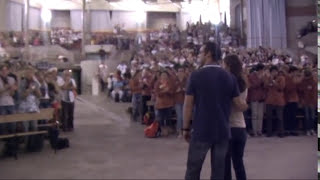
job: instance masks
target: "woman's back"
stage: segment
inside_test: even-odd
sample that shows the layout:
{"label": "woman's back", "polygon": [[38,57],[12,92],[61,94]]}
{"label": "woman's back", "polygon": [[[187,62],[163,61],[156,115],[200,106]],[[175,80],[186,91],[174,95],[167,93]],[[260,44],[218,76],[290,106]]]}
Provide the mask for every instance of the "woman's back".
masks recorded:
{"label": "woman's back", "polygon": [[[243,112],[238,110],[232,105],[229,121],[230,127],[233,128],[245,128],[246,126],[244,117]],[[246,101],[248,92],[248,91],[247,87],[241,94],[240,92],[240,97],[242,101]]]}

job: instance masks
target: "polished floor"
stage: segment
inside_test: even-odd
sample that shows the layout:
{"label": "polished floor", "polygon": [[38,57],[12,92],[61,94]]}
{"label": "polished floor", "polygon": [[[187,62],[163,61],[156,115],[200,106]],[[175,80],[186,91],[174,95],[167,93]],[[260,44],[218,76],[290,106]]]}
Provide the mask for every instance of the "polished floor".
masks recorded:
{"label": "polished floor", "polygon": [[[42,152],[36,153],[20,153],[18,161],[11,158],[0,159],[0,179],[183,179],[186,168],[186,161],[188,144],[182,140],[172,136],[167,138],[149,139],[145,138],[143,134],[143,126],[137,123],[130,122],[129,118],[125,111],[127,104],[117,104],[110,102],[104,97],[80,96],[76,103],[75,118],[75,131],[71,133],[62,134],[70,138],[71,148],[62,150],[55,154],[47,143]],[[272,138],[249,138],[247,144],[245,155],[245,163],[248,179],[317,179],[317,137],[301,136],[302,137]],[[202,178],[207,180],[210,176],[210,172],[209,153],[203,167]]]}

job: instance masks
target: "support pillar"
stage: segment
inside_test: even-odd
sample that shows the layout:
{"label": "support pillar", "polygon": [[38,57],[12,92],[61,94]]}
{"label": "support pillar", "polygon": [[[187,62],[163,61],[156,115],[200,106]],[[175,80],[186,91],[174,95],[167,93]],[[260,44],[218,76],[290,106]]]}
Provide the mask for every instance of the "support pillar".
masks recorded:
{"label": "support pillar", "polygon": [[24,60],[29,60],[29,18],[30,4],[30,0],[25,0],[24,13],[24,41],[25,45]]}

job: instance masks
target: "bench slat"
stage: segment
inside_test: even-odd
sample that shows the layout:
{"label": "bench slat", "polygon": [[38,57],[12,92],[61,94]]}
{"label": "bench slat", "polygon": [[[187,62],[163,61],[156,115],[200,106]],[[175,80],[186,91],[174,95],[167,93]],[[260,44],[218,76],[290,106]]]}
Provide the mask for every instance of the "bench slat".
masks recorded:
{"label": "bench slat", "polygon": [[23,113],[19,114],[5,115],[1,115],[0,118],[0,123],[20,122],[27,121],[36,120],[51,119],[53,118],[54,110],[53,108],[47,108],[45,109],[41,109],[39,113]]}
{"label": "bench slat", "polygon": [[0,135],[0,139],[8,138],[17,137],[26,136],[33,135],[42,134],[46,134],[49,132],[45,131],[30,131],[32,132],[27,132],[12,134],[4,135]]}

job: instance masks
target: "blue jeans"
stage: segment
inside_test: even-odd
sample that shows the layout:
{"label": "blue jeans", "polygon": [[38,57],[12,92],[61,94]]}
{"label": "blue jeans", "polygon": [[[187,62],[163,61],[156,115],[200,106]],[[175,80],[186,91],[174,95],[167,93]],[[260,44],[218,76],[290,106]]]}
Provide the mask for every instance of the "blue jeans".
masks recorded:
{"label": "blue jeans", "polygon": [[225,176],[224,180],[231,180],[232,178],[231,165],[231,159],[232,161],[234,170],[236,175],[236,179],[239,180],[246,180],[246,173],[244,165],[243,160],[244,151],[247,138],[247,135],[246,128],[231,128],[232,139],[230,140],[229,149],[226,158],[225,172]]}
{"label": "blue jeans", "polygon": [[142,98],[141,94],[133,94],[132,99],[132,110],[133,108],[132,116],[134,121],[136,121],[138,117],[142,115],[141,109],[142,107]]}
{"label": "blue jeans", "polygon": [[159,122],[160,126],[167,126],[169,125],[169,121],[168,123],[170,117],[171,109],[172,108],[165,108],[163,109],[158,109],[157,115],[156,118],[157,116],[156,120]]}
{"label": "blue jeans", "polygon": [[211,148],[211,179],[218,179],[220,180],[224,179],[225,167],[225,160],[226,154],[228,150],[228,141],[224,141],[219,143],[209,143],[199,142],[192,140],[190,142],[188,156],[187,165],[187,169],[185,177],[186,180],[198,180],[200,179],[200,175],[203,163],[205,159],[207,153]]}
{"label": "blue jeans", "polygon": [[306,131],[312,130],[315,128],[313,128],[315,121],[315,109],[313,107],[309,106],[305,106],[304,108],[305,112],[305,116],[304,127]]}
{"label": "blue jeans", "polygon": [[175,109],[177,117],[177,122],[176,129],[177,127],[177,132],[180,132],[183,126],[183,104],[176,104],[175,107]]}
{"label": "blue jeans", "polygon": [[[0,134],[15,133],[16,131],[16,123],[3,123],[5,124],[0,124]],[[14,114],[16,111],[15,106],[0,106],[0,115],[5,115]]]}

